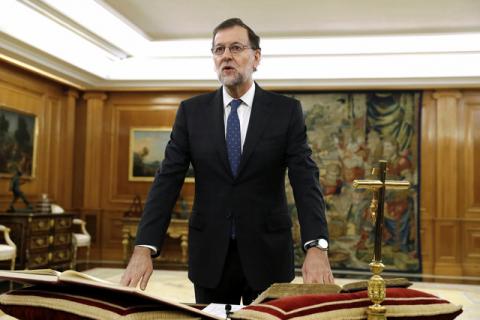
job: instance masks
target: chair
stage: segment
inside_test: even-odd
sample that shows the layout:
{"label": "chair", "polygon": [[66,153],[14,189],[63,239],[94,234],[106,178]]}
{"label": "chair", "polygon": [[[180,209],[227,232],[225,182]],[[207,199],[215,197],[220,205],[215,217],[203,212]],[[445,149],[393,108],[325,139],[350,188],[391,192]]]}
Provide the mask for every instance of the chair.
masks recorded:
{"label": "chair", "polygon": [[[7,227],[3,225],[0,225],[0,232],[3,232],[5,243],[6,244],[0,244],[0,261],[11,260],[10,270],[14,270],[15,268],[15,263],[17,251],[17,248],[14,242],[11,240],[10,235],[10,228]],[[13,290],[13,283],[14,282],[10,281],[10,290]]]}
{"label": "chair", "polygon": [[[74,226],[79,226],[79,233],[74,232],[72,241],[73,243],[73,257],[71,265],[71,269],[75,269],[77,261],[77,252],[79,247],[86,247],[86,265],[88,269],[90,254],[91,237],[86,229],[86,222],[81,219],[75,218],[73,221]],[[65,209],[56,204],[51,204],[51,213],[63,213]]]}
{"label": "chair", "polygon": [[5,244],[0,244],[0,261],[11,260],[11,264],[10,269],[13,270],[15,269],[15,262],[17,250],[15,243],[11,240],[10,235],[10,228],[7,227],[3,225],[0,225],[0,232],[3,232],[4,237],[5,241]]}

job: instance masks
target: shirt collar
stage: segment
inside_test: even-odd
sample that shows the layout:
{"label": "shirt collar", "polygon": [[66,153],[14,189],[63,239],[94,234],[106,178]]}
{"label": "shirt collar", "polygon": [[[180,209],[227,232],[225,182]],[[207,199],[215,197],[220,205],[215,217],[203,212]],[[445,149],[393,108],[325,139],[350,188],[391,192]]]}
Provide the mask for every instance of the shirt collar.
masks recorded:
{"label": "shirt collar", "polygon": [[[252,83],[252,84],[248,91],[241,97],[239,98],[242,100],[243,104],[249,107],[253,106],[253,101],[255,93],[255,83]],[[225,86],[222,87],[223,95],[224,108],[228,108],[227,107],[234,98],[230,96],[225,88]]]}

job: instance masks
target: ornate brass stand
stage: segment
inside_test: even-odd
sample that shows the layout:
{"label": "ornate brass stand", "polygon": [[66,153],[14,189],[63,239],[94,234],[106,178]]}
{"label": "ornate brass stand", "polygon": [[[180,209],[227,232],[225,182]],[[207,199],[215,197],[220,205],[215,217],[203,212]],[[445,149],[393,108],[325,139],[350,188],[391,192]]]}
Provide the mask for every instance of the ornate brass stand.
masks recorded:
{"label": "ornate brass stand", "polygon": [[372,201],[370,207],[370,212],[375,225],[375,233],[374,254],[373,259],[369,266],[373,274],[368,283],[368,295],[373,304],[367,309],[368,320],[382,320],[386,319],[386,308],[380,304],[385,300],[386,293],[385,282],[381,275],[384,268],[381,257],[383,224],[385,196],[385,189],[408,189],[411,184],[407,181],[396,181],[386,180],[387,160],[379,160],[379,168],[375,168],[371,174],[377,175],[377,180],[354,180],[353,187],[360,189],[369,189],[373,194]]}

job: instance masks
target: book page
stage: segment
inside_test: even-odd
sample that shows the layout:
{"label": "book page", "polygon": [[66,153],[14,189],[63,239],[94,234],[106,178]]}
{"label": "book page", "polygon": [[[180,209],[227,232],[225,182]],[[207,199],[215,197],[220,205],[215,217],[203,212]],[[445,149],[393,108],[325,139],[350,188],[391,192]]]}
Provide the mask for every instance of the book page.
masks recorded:
{"label": "book page", "polygon": [[86,280],[89,281],[102,283],[112,285],[116,285],[120,286],[120,285],[100,278],[92,276],[88,274],[80,272],[73,270],[67,270],[59,274],[59,276],[60,280],[65,281],[77,281],[81,282]]}
{"label": "book page", "polygon": [[113,294],[116,292],[124,292],[128,294],[145,297],[157,301],[158,303],[176,307],[180,310],[188,311],[193,314],[203,316],[201,318],[222,320],[226,318],[209,314],[197,309],[184,304],[169,300],[149,294],[136,288],[128,287],[124,286],[73,270],[68,270],[62,273],[54,270],[43,269],[37,270],[24,270],[14,271],[0,270],[0,279],[9,280],[29,284],[48,284],[52,285],[52,291],[58,285],[87,286],[93,288],[100,288],[110,290]]}
{"label": "book page", "polygon": [[52,269],[35,269],[31,270],[6,270],[4,271],[8,271],[16,273],[20,273],[36,275],[46,275],[57,276],[61,273],[60,272]]}
{"label": "book page", "polygon": [[185,310],[202,316],[209,319],[224,319],[224,317],[219,317],[205,313],[202,311],[184,304],[183,304],[163,298],[158,295],[152,295],[138,288],[129,287],[105,280],[83,273],[73,270],[66,270],[59,277],[61,282],[71,284],[75,284],[89,286],[93,288],[100,288],[112,290],[112,292],[126,292],[131,294],[149,298],[159,302],[160,303],[176,307],[181,310]]}
{"label": "book page", "polygon": [[0,270],[0,279],[4,279],[9,280],[16,281],[24,283],[33,283],[31,284],[40,283],[58,283],[58,278],[59,272],[51,269],[40,269],[36,270]]}
{"label": "book page", "polygon": [[[227,318],[226,317],[226,304],[222,304],[212,303],[206,306],[202,311],[210,315],[215,316],[221,317],[223,319]],[[241,305],[231,305],[230,304],[231,308],[230,312],[232,313],[241,309],[245,306]]]}

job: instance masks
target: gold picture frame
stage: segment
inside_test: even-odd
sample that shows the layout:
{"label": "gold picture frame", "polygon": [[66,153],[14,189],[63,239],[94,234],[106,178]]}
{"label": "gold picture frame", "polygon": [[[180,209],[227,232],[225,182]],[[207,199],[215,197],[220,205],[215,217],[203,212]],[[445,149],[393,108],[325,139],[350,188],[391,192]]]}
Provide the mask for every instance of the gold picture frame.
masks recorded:
{"label": "gold picture frame", "polygon": [[165,149],[170,137],[172,129],[171,127],[134,127],[130,129],[129,158],[129,181],[153,181],[155,174],[164,158]]}
{"label": "gold picture frame", "polygon": [[[145,181],[149,182],[153,181],[155,174],[164,158],[165,149],[169,140],[172,129],[171,127],[133,127],[130,129],[129,142],[129,168],[128,181]],[[193,168],[190,166],[187,172],[185,180],[186,183],[194,183]]]}
{"label": "gold picture frame", "polygon": [[37,151],[38,129],[38,120],[36,115],[5,106],[0,104],[0,177],[12,177],[16,170],[21,171],[24,178],[31,179],[35,178],[36,174]]}

